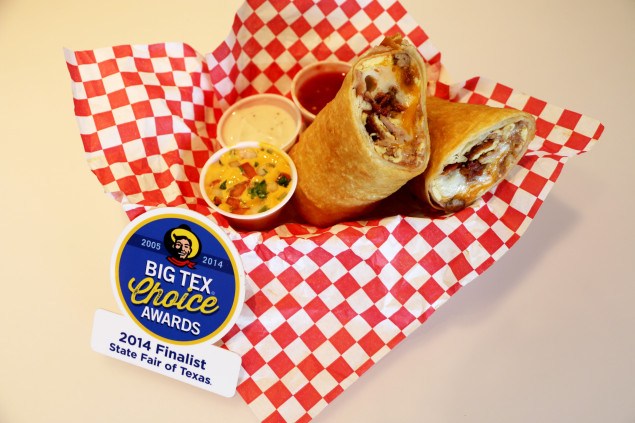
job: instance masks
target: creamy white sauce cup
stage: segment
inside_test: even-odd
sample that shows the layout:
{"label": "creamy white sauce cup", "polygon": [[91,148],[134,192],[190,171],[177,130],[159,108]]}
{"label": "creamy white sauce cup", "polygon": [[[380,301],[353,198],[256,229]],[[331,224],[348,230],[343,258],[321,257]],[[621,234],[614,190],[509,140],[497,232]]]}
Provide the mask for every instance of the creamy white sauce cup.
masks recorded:
{"label": "creamy white sauce cup", "polygon": [[[281,149],[268,144],[255,141],[244,141],[231,146],[222,148],[213,154],[204,165],[200,173],[199,184],[202,196],[211,209],[225,217],[230,225],[236,229],[255,231],[265,230],[270,229],[276,226],[281,213],[291,200],[297,186],[297,169],[291,158]],[[252,147],[258,148],[263,147],[271,148],[288,162],[291,173],[291,185],[288,193],[284,199],[283,199],[273,207],[263,212],[254,214],[237,214],[229,212],[215,205],[208,195],[205,183],[206,177],[208,170],[213,164],[217,163],[224,154],[234,149],[242,149]]]}
{"label": "creamy white sauce cup", "polygon": [[256,94],[240,100],[228,108],[219,119],[217,127],[217,139],[223,147],[229,147],[243,141],[254,141],[265,142],[279,148],[285,152],[289,151],[297,139],[302,129],[303,123],[300,111],[294,103],[285,97],[274,94]]}

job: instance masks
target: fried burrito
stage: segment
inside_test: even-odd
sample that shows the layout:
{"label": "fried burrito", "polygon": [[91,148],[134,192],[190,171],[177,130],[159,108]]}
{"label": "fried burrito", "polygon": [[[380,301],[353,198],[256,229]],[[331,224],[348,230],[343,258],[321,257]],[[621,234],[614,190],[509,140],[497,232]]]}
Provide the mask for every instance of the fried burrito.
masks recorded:
{"label": "fried burrito", "polygon": [[352,66],[335,98],[318,114],[312,124],[302,133],[298,142],[289,152],[298,170],[298,183],[293,202],[298,213],[309,223],[322,227],[360,216],[369,211],[380,201],[396,191],[411,179],[424,171],[429,159],[429,138],[426,114],[426,96],[427,81],[424,61],[414,46],[398,35],[385,38],[381,44],[368,50]]}
{"label": "fried burrito", "polygon": [[414,194],[433,208],[447,212],[454,212],[467,207],[504,179],[523,156],[535,133],[535,119],[528,113],[511,109],[472,104],[456,103],[430,96],[427,101],[428,122],[430,134],[431,150],[430,162],[425,172],[411,181],[407,186]]}

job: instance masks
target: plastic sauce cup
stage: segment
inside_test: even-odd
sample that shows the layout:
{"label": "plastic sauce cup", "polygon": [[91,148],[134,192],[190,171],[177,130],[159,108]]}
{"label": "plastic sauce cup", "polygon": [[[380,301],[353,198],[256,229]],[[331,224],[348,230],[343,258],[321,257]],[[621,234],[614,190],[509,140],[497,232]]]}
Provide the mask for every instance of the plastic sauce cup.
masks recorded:
{"label": "plastic sauce cup", "polygon": [[332,100],[341,87],[344,78],[351,68],[351,64],[339,61],[319,61],[302,69],[297,73],[292,81],[291,92],[293,100],[296,105],[300,110],[307,125],[311,123],[322,108],[331,100]]}
{"label": "plastic sauce cup", "polygon": [[[255,231],[269,229],[275,226],[276,222],[285,206],[286,207],[294,193],[297,186],[297,171],[295,165],[290,157],[281,149],[269,144],[255,141],[244,141],[231,146],[220,149],[211,156],[205,164],[201,172],[199,182],[201,193],[208,205],[216,212],[224,216],[235,229],[251,230]],[[251,214],[236,214],[223,209],[214,203],[213,199],[209,195],[205,181],[211,166],[217,163],[224,154],[232,150],[239,150],[247,148],[262,148],[271,149],[288,163],[291,175],[290,187],[286,196],[274,206],[263,212]]]}
{"label": "plastic sauce cup", "polygon": [[296,141],[302,129],[303,123],[300,111],[296,105],[289,99],[280,95],[272,94],[257,94],[245,98],[235,103],[226,110],[218,121],[217,130],[217,139],[223,147],[229,147],[243,141],[257,141],[271,144],[286,152],[291,148]]}

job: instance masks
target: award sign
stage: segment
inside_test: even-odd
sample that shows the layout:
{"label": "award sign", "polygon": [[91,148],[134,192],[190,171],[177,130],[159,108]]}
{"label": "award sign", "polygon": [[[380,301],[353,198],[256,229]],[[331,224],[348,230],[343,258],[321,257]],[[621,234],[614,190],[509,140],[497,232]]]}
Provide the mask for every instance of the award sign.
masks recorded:
{"label": "award sign", "polygon": [[212,345],[233,327],[241,309],[244,299],[244,271],[238,254],[230,239],[218,226],[200,214],[178,208],[160,208],[145,213],[134,220],[124,229],[115,246],[111,262],[111,283],[115,297],[124,316],[120,316],[101,310],[96,313],[91,347],[96,351],[169,376],[224,396],[232,396],[235,392],[241,357],[225,349]]}

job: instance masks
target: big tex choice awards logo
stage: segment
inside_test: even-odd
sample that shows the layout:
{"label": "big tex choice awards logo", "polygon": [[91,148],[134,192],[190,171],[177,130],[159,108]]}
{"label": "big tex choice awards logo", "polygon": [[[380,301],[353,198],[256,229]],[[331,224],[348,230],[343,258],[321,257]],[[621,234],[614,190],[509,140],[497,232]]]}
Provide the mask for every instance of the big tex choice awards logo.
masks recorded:
{"label": "big tex choice awards logo", "polygon": [[131,222],[121,235],[115,247],[111,264],[111,278],[115,295],[123,312],[145,331],[159,339],[176,344],[192,344],[210,340],[214,342],[229,330],[238,316],[244,299],[244,272],[237,252],[231,241],[220,228],[201,215],[181,208],[162,208],[147,212]]}

